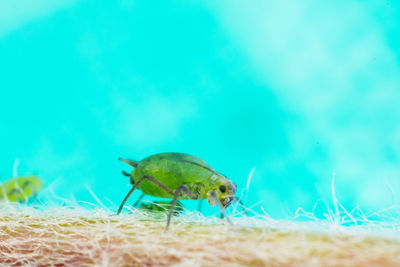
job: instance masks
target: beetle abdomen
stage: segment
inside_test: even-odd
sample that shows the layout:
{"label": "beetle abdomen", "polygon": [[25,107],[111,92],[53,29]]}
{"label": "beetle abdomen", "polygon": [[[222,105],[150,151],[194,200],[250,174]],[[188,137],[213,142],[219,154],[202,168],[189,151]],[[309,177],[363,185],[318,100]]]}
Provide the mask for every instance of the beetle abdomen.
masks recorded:
{"label": "beetle abdomen", "polygon": [[[180,153],[160,153],[146,158],[139,162],[137,168],[132,173],[133,183],[145,175],[149,175],[157,179],[174,192],[181,184],[189,185],[192,184],[208,184],[210,178],[215,172],[212,167],[200,158],[186,154]],[[171,198],[174,197],[149,181],[145,181],[139,185],[139,187],[143,193],[158,197]],[[184,193],[180,199],[187,199],[187,197]]]}

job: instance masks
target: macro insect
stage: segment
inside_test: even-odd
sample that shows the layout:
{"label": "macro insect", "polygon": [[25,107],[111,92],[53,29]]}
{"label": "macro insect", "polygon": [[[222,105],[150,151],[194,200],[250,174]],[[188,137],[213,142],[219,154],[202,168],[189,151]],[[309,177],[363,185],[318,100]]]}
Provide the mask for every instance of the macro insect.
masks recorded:
{"label": "macro insect", "polygon": [[164,198],[173,198],[168,214],[167,220],[166,231],[169,227],[172,215],[177,199],[193,199],[191,200],[207,199],[211,206],[217,205],[230,223],[229,219],[226,215],[225,210],[232,202],[237,189],[236,185],[229,179],[223,175],[217,172],[208,164],[200,158],[188,154],[171,152],[156,154],[148,157],[138,162],[121,158],[118,159],[128,164],[134,168],[130,174],[123,172],[123,174],[130,177],[130,181],[133,186],[122,202],[117,213],[119,215],[125,203],[129,197],[136,188],[140,189],[144,194]]}
{"label": "macro insect", "polygon": [[29,198],[33,196],[39,192],[43,185],[43,183],[35,174],[30,176],[20,176],[12,178],[0,184],[0,200],[4,200],[14,202],[27,202]]}

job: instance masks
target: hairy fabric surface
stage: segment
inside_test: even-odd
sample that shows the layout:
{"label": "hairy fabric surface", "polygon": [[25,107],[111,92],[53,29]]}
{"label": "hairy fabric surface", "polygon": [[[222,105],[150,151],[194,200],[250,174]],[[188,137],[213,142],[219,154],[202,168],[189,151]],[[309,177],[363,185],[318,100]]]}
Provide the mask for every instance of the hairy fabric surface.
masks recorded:
{"label": "hairy fabric surface", "polygon": [[292,266],[400,266],[400,238],[394,231],[381,231],[370,230],[366,227],[347,227],[321,222],[304,222],[276,221],[271,219],[246,217],[233,218],[234,226],[214,217],[206,218],[196,213],[175,217],[169,231],[164,234],[165,222],[165,215],[159,216],[137,210],[118,216],[103,209],[86,210],[81,208],[58,207],[41,210],[25,207],[0,207],[0,265],[29,266],[62,266],[66,265],[75,266]]}

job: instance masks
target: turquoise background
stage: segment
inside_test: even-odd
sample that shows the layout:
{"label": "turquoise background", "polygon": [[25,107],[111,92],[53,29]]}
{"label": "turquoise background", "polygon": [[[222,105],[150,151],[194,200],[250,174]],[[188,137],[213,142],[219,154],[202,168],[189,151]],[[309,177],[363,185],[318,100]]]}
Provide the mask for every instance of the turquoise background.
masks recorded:
{"label": "turquoise background", "polygon": [[172,151],[184,152],[199,156],[237,183],[240,191],[245,187],[248,174],[255,167],[246,202],[250,206],[262,201],[255,209],[259,213],[261,205],[273,217],[291,217],[299,206],[310,212],[318,201],[316,213],[322,215],[331,204],[331,182],[334,174],[337,199],[350,210],[358,205],[364,210],[371,211],[397,204],[400,185],[400,2],[394,1],[227,1],[78,1],[22,0],[18,4],[0,0],[0,176],[4,180],[12,176],[12,167],[15,160],[20,159],[19,174],[38,173],[48,185],[41,196],[50,202],[55,196],[69,200],[96,202],[88,191],[88,186],[106,206],[118,205],[129,189],[128,180],[119,173],[130,168],[116,159],[120,156],[140,159],[157,152]]}

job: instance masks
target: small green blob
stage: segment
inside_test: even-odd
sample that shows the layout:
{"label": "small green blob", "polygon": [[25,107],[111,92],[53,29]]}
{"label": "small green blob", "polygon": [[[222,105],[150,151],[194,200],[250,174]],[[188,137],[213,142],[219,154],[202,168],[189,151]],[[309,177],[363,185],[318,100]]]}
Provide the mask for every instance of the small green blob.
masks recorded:
{"label": "small green blob", "polygon": [[7,180],[0,184],[0,201],[23,202],[27,202],[29,198],[36,194],[40,191],[43,186],[43,181],[34,175],[29,175],[27,176],[20,176]]}
{"label": "small green blob", "polygon": [[[133,191],[137,188],[141,190],[144,194],[164,198],[173,198],[169,211],[166,229],[168,228],[175,204],[178,199],[190,199],[194,200],[207,199],[210,205],[217,205],[224,215],[226,209],[235,198],[234,196],[237,189],[236,185],[229,179],[223,175],[217,172],[208,164],[203,160],[197,157],[182,153],[171,152],[152,155],[138,162],[120,158],[120,160],[135,168],[130,174],[123,172],[123,174],[130,177],[130,181],[133,186],[122,202],[117,213],[120,213],[125,203]],[[226,217],[229,222],[229,218]]]}

